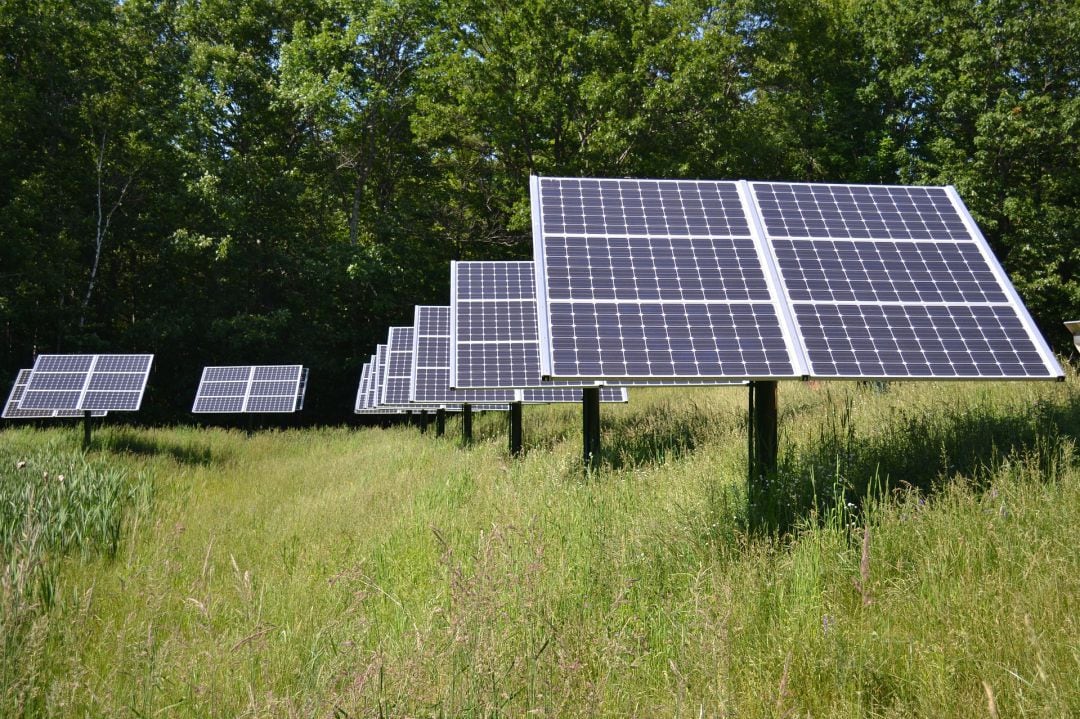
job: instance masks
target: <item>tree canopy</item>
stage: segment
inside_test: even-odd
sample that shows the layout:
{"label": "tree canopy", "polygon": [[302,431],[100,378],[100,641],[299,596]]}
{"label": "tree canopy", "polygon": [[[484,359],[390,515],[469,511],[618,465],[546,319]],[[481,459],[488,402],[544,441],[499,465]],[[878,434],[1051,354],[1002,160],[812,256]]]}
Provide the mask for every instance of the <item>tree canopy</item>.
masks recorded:
{"label": "tree canopy", "polygon": [[0,376],[11,377],[39,352],[152,351],[158,356],[151,416],[163,420],[185,414],[203,364],[300,362],[312,367],[312,384],[341,389],[312,395],[309,416],[327,421],[348,415],[360,367],[390,325],[411,322],[413,304],[447,304],[451,259],[525,259],[531,256],[527,179],[530,174],[954,184],[1046,334],[1060,350],[1069,342],[1059,323],[1080,311],[1080,3],[1015,0],[666,0],[437,0],[8,0],[0,5]]}

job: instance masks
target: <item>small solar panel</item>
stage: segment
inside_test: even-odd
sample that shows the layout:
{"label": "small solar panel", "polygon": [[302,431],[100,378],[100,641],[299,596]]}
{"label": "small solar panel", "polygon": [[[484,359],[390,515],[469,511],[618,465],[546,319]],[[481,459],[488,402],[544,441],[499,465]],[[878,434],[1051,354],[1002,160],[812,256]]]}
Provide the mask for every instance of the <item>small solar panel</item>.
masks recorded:
{"label": "small solar panel", "polygon": [[450,390],[450,306],[416,306],[414,318],[414,358],[411,396],[412,402],[440,403],[454,402],[483,403],[498,403],[514,401],[514,390],[488,390],[482,389]]}
{"label": "small solar panel", "polygon": [[388,335],[386,367],[386,373],[382,386],[382,392],[379,404],[387,406],[408,406],[411,381],[413,327],[391,327]]}
{"label": "small solar panel", "polygon": [[1063,376],[1060,367],[953,187],[920,186],[914,187],[754,182],[750,185],[763,232],[791,304],[791,313],[813,377],[830,378],[1038,379]]}
{"label": "small solar panel", "polygon": [[[21,369],[18,373],[2,412],[2,417],[6,419],[33,419],[82,417],[84,413],[77,410],[59,410],[19,409],[19,405],[25,390],[31,371],[30,369]],[[101,410],[94,410],[90,414],[95,417],[105,416],[108,412]]]}
{"label": "small solar panel", "polygon": [[19,411],[81,412],[133,411],[140,408],[153,356],[148,355],[39,355],[27,378],[18,407]]}
{"label": "small solar panel", "polygon": [[209,366],[204,368],[192,409],[192,413],[290,413],[301,409],[306,388],[307,369],[299,365],[261,365],[257,366]]}
{"label": "small solar panel", "polygon": [[354,408],[354,412],[359,413],[366,408],[366,394],[368,385],[370,381],[370,371],[371,363],[367,362],[363,366],[357,392]]}
{"label": "small solar panel", "polygon": [[[583,400],[583,389],[571,387],[550,387],[548,388],[536,388],[517,390],[517,399],[525,404],[579,403]],[[628,401],[627,389],[623,387],[604,386],[599,388],[600,394],[600,402],[605,403],[624,403]]]}

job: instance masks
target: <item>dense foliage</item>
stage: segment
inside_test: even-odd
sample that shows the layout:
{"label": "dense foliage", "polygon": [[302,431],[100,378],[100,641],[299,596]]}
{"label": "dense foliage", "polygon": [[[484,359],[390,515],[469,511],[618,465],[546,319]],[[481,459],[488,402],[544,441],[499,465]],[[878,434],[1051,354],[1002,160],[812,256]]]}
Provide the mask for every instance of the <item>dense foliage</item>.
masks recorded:
{"label": "dense foliage", "polygon": [[35,351],[154,351],[158,357],[144,416],[164,418],[185,412],[202,364],[300,361],[313,368],[308,417],[346,416],[361,365],[390,324],[410,322],[414,303],[447,303],[449,259],[530,257],[527,179],[530,173],[937,183],[955,184],[1045,331],[1060,348],[1068,343],[1060,324],[1080,303],[1080,4],[1064,2],[921,0],[646,0],[481,2],[477,0],[5,0],[0,12],[0,377],[30,365]]}

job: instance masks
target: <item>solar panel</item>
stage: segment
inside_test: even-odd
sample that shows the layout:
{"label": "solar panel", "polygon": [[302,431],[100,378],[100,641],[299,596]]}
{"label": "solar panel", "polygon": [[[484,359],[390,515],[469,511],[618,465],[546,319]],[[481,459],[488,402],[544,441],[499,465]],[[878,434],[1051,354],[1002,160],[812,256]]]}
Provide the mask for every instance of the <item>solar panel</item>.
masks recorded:
{"label": "solar panel", "polygon": [[192,413],[290,413],[301,409],[306,388],[307,370],[300,365],[260,365],[256,366],[209,366],[204,368],[192,409]]}
{"label": "solar panel", "polygon": [[386,370],[379,404],[389,406],[409,406],[412,369],[413,335],[413,327],[391,327],[389,331]]}
{"label": "solar panel", "polygon": [[749,182],[765,239],[776,260],[777,269],[791,303],[793,319],[813,377],[828,378],[870,378],[1027,379],[1061,377],[1062,371],[954,188]]}
{"label": "solar panel", "polygon": [[153,356],[145,355],[39,355],[29,374],[17,410],[22,411],[59,411],[80,413],[86,411],[133,411],[140,408]]}
{"label": "solar panel", "polygon": [[450,306],[416,306],[414,317],[414,358],[411,396],[412,402],[441,403],[453,402],[460,403],[502,403],[514,401],[514,391],[509,389],[497,390],[472,389],[466,390],[450,390]]}
{"label": "solar panel", "polygon": [[369,408],[378,408],[381,404],[381,399],[386,373],[387,350],[388,348],[386,344],[381,344],[376,347],[375,363],[373,366],[372,384],[369,390]]}
{"label": "solar panel", "polygon": [[[575,387],[548,387],[517,390],[519,400],[526,404],[580,403],[583,398],[583,389]],[[604,386],[599,388],[600,392],[600,402],[605,403],[624,403],[628,401],[627,389],[623,387]]]}
{"label": "solar panel", "polygon": [[354,408],[354,412],[358,413],[367,408],[366,404],[367,398],[367,391],[370,381],[371,362],[369,361],[363,365]]}
{"label": "solar panel", "polygon": [[611,180],[533,177],[531,185],[539,309],[541,370],[544,377],[572,380],[607,380],[691,378],[778,379],[797,377],[848,378],[1044,378],[1064,376],[954,189],[710,181]]}
{"label": "solar panel", "polygon": [[[18,373],[2,412],[2,417],[6,419],[30,419],[83,417],[83,412],[75,410],[55,410],[19,409],[19,404],[24,393],[31,370],[22,368]],[[91,416],[100,417],[105,416],[108,412],[100,410],[91,411]]]}

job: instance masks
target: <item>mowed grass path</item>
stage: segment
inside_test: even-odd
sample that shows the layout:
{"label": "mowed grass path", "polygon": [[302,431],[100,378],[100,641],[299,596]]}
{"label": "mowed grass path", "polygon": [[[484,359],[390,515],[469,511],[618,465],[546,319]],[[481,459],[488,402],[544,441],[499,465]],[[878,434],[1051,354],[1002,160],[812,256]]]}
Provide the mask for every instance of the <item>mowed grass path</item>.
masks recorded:
{"label": "mowed grass path", "polygon": [[[629,406],[603,408],[606,462],[602,472],[586,478],[581,466],[577,408],[527,408],[525,458],[507,458],[501,417],[483,417],[474,447],[459,448],[454,423],[442,440],[413,428],[300,430],[246,435],[222,430],[102,428],[88,459],[153,488],[152,507],[128,510],[116,555],[68,551],[58,558],[55,599],[17,627],[19,642],[6,656],[0,716],[491,716],[983,717],[1080,715],[1080,476],[1073,444],[1080,428],[1080,389],[1074,376],[1065,384],[907,384],[879,393],[855,384],[781,385],[783,469],[774,491],[796,505],[791,532],[761,535],[745,531],[745,390],[633,390]],[[5,430],[2,462],[78,443],[75,430]],[[16,483],[27,470],[5,469],[0,479]]]}

